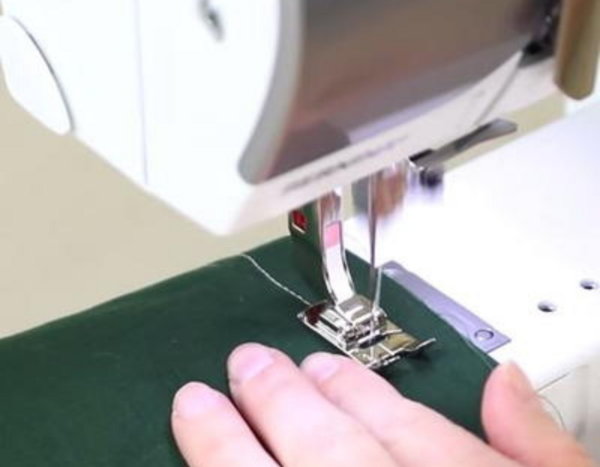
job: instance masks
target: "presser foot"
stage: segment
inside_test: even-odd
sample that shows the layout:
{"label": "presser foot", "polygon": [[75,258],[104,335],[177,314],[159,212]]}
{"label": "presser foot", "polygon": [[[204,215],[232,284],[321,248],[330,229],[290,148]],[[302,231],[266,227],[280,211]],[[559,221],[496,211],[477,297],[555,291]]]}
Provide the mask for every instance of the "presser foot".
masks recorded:
{"label": "presser foot", "polygon": [[414,357],[420,355],[424,349],[435,343],[435,339],[420,341],[389,320],[384,311],[378,307],[374,308],[372,303],[364,297],[357,295],[352,298],[338,305],[328,302],[320,302],[301,312],[298,316],[303,323],[347,355],[358,362],[373,370],[378,370],[390,365],[405,357]]}

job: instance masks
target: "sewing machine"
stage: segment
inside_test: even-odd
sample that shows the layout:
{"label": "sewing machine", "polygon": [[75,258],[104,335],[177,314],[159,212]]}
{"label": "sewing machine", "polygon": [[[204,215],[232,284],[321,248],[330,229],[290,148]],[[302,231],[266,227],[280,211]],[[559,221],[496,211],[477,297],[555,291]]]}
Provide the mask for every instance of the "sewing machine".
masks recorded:
{"label": "sewing machine", "polygon": [[[377,303],[381,274],[390,276],[454,325],[469,342],[500,360],[517,359],[541,388],[573,371],[600,349],[600,339],[590,332],[598,323],[600,261],[597,251],[568,257],[550,252],[564,247],[564,218],[582,228],[582,238],[568,242],[593,246],[600,224],[581,203],[596,193],[589,169],[600,167],[583,144],[574,155],[547,154],[588,136],[600,113],[575,118],[444,176],[444,169],[455,156],[477,145],[519,131],[506,117],[559,91],[581,100],[593,92],[600,38],[600,1],[550,0],[371,0],[367,1],[297,0],[181,0],[167,6],[155,0],[113,0],[101,2],[73,2],[62,0],[2,0],[4,15],[0,21],[0,53],[8,89],[19,103],[53,132],[74,135],[141,187],[206,228],[221,235],[289,211],[290,232],[298,244],[299,266],[331,298],[304,311],[299,319],[343,351],[373,369],[428,350],[434,339],[418,340],[402,331],[402,323],[391,323]],[[372,263],[368,297],[357,294],[346,261],[347,248]],[[344,226],[341,187],[352,185],[355,216]],[[577,188],[574,195],[552,199],[557,185]],[[543,239],[544,248],[533,251],[531,232]],[[508,183],[520,169],[527,176],[519,183]],[[556,209],[548,210],[544,200],[551,199]],[[555,255],[563,270],[556,274]]]}

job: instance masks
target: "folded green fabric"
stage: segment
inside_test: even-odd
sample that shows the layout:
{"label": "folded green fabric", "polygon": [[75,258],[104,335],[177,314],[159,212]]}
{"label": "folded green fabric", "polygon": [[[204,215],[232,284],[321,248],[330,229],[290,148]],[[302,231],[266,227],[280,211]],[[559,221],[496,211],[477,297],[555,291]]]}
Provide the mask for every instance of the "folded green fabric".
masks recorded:
{"label": "folded green fabric", "polygon": [[[319,299],[294,268],[291,241],[284,239],[257,249],[249,254],[256,262],[241,256],[225,260],[76,315],[0,341],[0,465],[4,467],[116,467],[181,467],[183,463],[173,443],[169,427],[172,396],[181,385],[191,380],[200,380],[226,391],[225,360],[230,351],[241,342],[256,341],[282,349],[298,361],[314,351],[333,350],[325,341],[309,332],[295,317],[305,306],[302,301],[267,277],[266,272],[290,290],[311,301]],[[420,359],[402,361],[386,371],[384,375],[407,396],[431,406],[480,436],[480,404],[483,385],[494,363],[487,357],[467,344],[452,328],[390,280],[383,280],[382,304],[392,317],[408,331],[421,338],[437,337],[438,343]],[[351,265],[358,283],[366,283],[367,265],[352,257]]]}

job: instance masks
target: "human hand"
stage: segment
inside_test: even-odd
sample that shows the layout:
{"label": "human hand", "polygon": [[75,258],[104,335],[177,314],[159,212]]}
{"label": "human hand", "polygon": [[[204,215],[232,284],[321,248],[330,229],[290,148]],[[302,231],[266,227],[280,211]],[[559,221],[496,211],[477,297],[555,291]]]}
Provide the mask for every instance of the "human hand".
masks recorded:
{"label": "human hand", "polygon": [[178,446],[190,467],[524,467],[593,467],[593,463],[580,446],[566,433],[560,429],[543,409],[537,395],[521,371],[510,363],[494,370],[485,388],[482,418],[490,445],[485,444],[474,436],[428,408],[404,398],[382,378],[345,357],[323,354],[312,355],[299,368],[281,352],[255,344],[247,344],[237,349],[229,358],[228,369],[231,390],[235,405],[225,396],[201,383],[191,383],[182,388],[175,397],[172,418],[172,427]]}

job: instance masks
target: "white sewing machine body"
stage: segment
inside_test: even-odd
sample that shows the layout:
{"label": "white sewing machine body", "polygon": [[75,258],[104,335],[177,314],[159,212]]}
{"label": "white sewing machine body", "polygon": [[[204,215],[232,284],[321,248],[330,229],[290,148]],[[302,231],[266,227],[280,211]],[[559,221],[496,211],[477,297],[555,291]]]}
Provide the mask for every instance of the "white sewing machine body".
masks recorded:
{"label": "white sewing machine body", "polygon": [[[331,191],[420,153],[442,147],[507,114],[558,92],[553,82],[554,59],[550,56],[533,64],[525,63],[523,50],[544,20],[546,0],[454,0],[410,2],[379,0],[337,2],[318,0],[181,0],[168,5],[156,0],[111,0],[91,2],[60,0],[2,0],[5,16],[0,22],[0,53],[9,89],[17,101],[55,132],[74,135],[144,189],[213,232],[226,233],[291,210]],[[554,127],[450,174],[442,207],[406,212],[407,221],[397,233],[396,248],[385,254],[498,329],[511,341],[491,353],[500,360],[513,359],[522,364],[541,388],[586,364],[600,349],[600,290],[583,290],[581,280],[600,279],[600,219],[592,204],[600,195],[592,174],[600,175],[600,159],[593,158],[592,127],[600,124],[598,111]],[[404,11],[413,15],[411,41],[389,42]],[[452,37],[457,38],[455,55],[436,55]],[[420,54],[440,62],[438,67],[418,69]],[[423,14],[433,6],[441,8],[434,25],[418,22],[435,19]],[[415,74],[404,80],[398,70],[411,61]],[[543,314],[537,307],[544,301],[557,312]],[[310,156],[301,163],[289,155],[304,151]],[[470,48],[464,38],[470,37],[481,46]],[[360,254],[359,242],[350,241],[349,247]],[[394,59],[396,45],[406,54]],[[436,40],[422,43],[428,34]]]}
{"label": "white sewing machine body", "polygon": [[[594,206],[600,198],[600,160],[597,156],[600,146],[596,139],[600,129],[600,107],[596,106],[570,118],[562,120],[454,170],[447,175],[442,199],[435,203],[408,203],[397,222],[390,224],[381,248],[385,263],[395,261],[508,336],[510,342],[492,351],[491,355],[499,361],[514,360],[523,366],[540,387],[562,378],[578,365],[591,359],[600,352],[600,247],[600,213]],[[348,226],[348,248],[365,258],[363,224],[351,219]]]}
{"label": "white sewing machine body", "polygon": [[[13,96],[44,123],[59,133],[72,133],[139,185],[209,230],[223,234],[283,213],[326,193],[333,187],[347,184],[414,154],[443,145],[516,108],[523,107],[553,92],[551,59],[532,67],[521,67],[520,54],[544,13],[541,0],[507,0],[503,5],[475,0],[412,2],[371,1],[367,9],[358,2],[344,2],[345,7],[330,6],[336,2],[260,0],[250,2],[182,0],[167,8],[156,0],[75,3],[62,0],[2,0],[5,14],[0,31],[5,76]],[[390,45],[390,34],[401,28],[384,18],[424,18],[433,6],[443,9],[435,21],[440,32],[426,43],[429,51],[412,52],[430,33],[413,23],[407,40]],[[313,160],[301,165],[289,160],[293,152],[307,152]],[[403,64],[413,62],[409,84],[402,79]],[[481,45],[460,32],[472,27],[471,35],[482,36]],[[299,150],[283,151],[285,144],[301,146]],[[396,47],[401,47],[407,57],[395,57]],[[413,97],[395,104],[392,96]],[[364,73],[367,66],[378,67],[377,72]],[[445,20],[452,13],[457,25]],[[308,135],[291,141],[295,133]]]}
{"label": "white sewing machine body", "polygon": [[[456,169],[447,175],[443,199],[434,204],[408,204],[400,222],[390,224],[381,253],[385,261],[397,263],[433,287],[416,292],[422,299],[443,315],[451,311],[443,300],[448,297],[508,337],[509,342],[490,353],[499,362],[514,361],[524,368],[538,388],[542,388],[554,406],[548,408],[574,433],[593,441],[600,431],[600,405],[597,399],[598,377],[600,373],[600,283],[600,211],[596,208],[600,195],[600,142],[600,105],[595,105]],[[364,248],[364,224],[353,220],[349,224],[347,246],[366,260],[368,255]],[[478,329],[474,326],[469,337],[475,342]],[[390,276],[394,278],[394,268],[389,268]]]}

